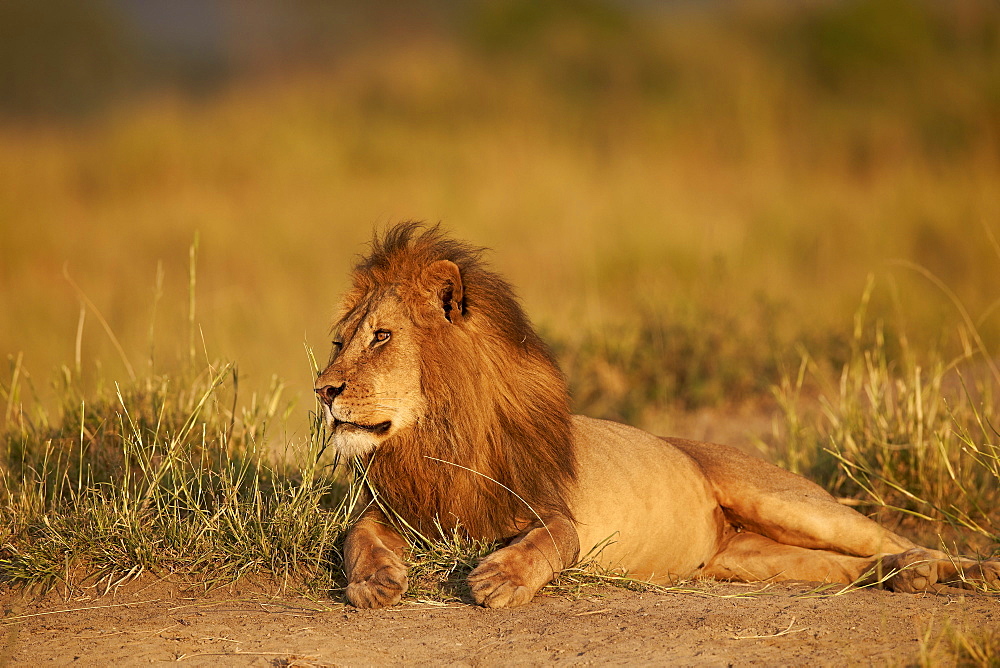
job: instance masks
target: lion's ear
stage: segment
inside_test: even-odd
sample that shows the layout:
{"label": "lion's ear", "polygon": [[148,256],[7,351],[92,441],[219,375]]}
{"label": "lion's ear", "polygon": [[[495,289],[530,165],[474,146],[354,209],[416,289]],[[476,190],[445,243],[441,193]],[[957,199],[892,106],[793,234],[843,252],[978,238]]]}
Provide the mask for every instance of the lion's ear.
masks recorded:
{"label": "lion's ear", "polygon": [[459,268],[455,263],[448,260],[438,260],[427,266],[422,272],[421,283],[434,308],[441,309],[445,318],[451,322],[455,322],[462,315],[464,294],[461,274]]}

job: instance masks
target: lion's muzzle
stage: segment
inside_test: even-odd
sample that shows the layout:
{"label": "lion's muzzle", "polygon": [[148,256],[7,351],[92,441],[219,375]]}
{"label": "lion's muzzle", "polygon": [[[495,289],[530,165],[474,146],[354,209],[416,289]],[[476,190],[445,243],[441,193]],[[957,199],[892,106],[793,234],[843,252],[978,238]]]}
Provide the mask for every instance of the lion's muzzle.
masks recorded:
{"label": "lion's muzzle", "polygon": [[337,415],[338,411],[334,409],[333,405],[336,398],[342,394],[346,388],[346,381],[339,384],[328,384],[316,387],[314,391],[326,408],[327,420],[334,433],[342,428],[358,430],[380,436],[386,435],[392,426],[391,420],[382,421],[370,424],[343,419]]}

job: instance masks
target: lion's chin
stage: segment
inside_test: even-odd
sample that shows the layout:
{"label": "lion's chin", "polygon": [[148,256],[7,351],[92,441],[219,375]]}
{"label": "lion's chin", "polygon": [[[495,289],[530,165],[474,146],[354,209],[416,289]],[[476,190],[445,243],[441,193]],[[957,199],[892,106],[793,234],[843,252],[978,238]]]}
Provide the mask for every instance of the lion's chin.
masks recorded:
{"label": "lion's chin", "polygon": [[346,429],[342,427],[333,432],[332,443],[337,452],[343,457],[352,458],[367,454],[376,448],[380,441],[372,432],[356,429]]}

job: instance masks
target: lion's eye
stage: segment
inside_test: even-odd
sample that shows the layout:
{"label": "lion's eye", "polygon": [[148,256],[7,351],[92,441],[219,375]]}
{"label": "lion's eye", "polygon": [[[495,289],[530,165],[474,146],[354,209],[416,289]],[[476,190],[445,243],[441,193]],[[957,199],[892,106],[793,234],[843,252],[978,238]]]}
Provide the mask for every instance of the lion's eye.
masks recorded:
{"label": "lion's eye", "polygon": [[383,343],[388,340],[391,336],[391,332],[387,330],[380,330],[375,331],[373,339],[373,345]]}
{"label": "lion's eye", "polygon": [[343,346],[343,342],[334,340],[336,341],[331,342],[333,347],[337,350],[340,350]]}

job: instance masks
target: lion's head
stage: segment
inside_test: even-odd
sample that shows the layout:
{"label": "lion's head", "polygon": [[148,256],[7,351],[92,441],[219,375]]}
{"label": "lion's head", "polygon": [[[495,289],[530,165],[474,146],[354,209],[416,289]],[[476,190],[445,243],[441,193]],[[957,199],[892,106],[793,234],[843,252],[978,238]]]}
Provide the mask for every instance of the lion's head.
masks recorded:
{"label": "lion's head", "polygon": [[532,328],[509,285],[481,261],[482,250],[448,238],[435,228],[404,222],[372,240],[371,251],[353,270],[353,289],[345,296],[337,323],[331,361],[314,384],[339,454],[367,460],[367,481],[373,493],[403,519],[419,530],[460,525],[474,538],[506,538],[538,515],[560,512],[569,517],[565,490],[576,474],[566,385],[550,353]]}

